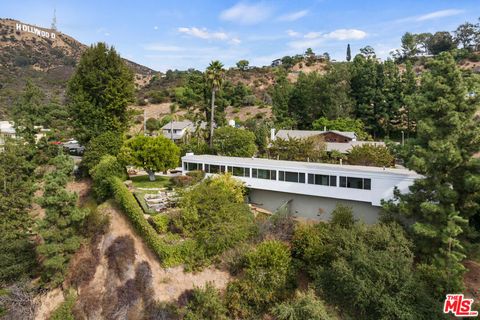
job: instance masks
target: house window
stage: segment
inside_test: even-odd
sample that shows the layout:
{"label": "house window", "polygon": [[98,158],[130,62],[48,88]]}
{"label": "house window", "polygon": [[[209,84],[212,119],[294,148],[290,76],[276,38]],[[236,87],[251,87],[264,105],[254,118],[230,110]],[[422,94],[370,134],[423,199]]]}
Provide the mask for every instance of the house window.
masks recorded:
{"label": "house window", "polygon": [[184,170],[189,171],[198,170],[202,170],[202,164],[200,163],[193,163],[185,162],[184,165]]}
{"label": "house window", "polygon": [[279,171],[279,180],[282,181],[292,182],[301,183],[305,183],[305,173],[292,172],[284,171]]}
{"label": "house window", "polygon": [[276,180],[276,170],[258,169],[254,168],[253,170],[252,168],[252,177],[255,178],[271,180]]}
{"label": "house window", "polygon": [[308,174],[308,183],[311,184],[321,185],[330,186],[336,186],[336,176],[323,175],[315,174]]}
{"label": "house window", "polygon": [[371,190],[371,179],[367,178],[349,177],[340,177],[340,187],[353,188],[358,189]]}
{"label": "house window", "polygon": [[225,172],[225,166],[221,165],[205,164],[205,172],[215,174],[221,173]]}
{"label": "house window", "polygon": [[233,176],[245,177],[249,177],[250,175],[250,169],[248,168],[240,167],[236,167],[228,166],[228,172],[232,173]]}

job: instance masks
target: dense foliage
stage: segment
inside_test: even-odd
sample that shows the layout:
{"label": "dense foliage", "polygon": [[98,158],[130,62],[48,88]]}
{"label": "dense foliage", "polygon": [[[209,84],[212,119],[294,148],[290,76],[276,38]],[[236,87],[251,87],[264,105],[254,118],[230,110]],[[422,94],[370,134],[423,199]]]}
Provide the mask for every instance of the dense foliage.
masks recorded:
{"label": "dense foliage", "polygon": [[82,56],[73,76],[69,81],[67,94],[68,94],[70,112],[76,137],[80,142],[85,144],[93,138],[107,131],[116,132],[121,135],[128,127],[130,120],[130,114],[126,107],[133,101],[134,87],[133,74],[115,50],[103,43],[99,43],[86,50]]}
{"label": "dense foliage", "polygon": [[93,190],[97,199],[102,202],[112,196],[111,187],[111,183],[110,179],[113,177],[118,177],[124,179],[126,176],[124,167],[121,165],[115,156],[110,155],[106,154],[108,155],[103,156],[99,162],[91,169],[89,173],[92,178],[93,182]]}
{"label": "dense foliage", "polygon": [[359,146],[353,146],[348,155],[348,163],[352,165],[372,166],[383,167],[392,167],[395,163],[395,159],[387,147],[381,145],[369,144],[364,144]]}
{"label": "dense foliage", "polygon": [[255,143],[255,136],[253,132],[228,126],[226,127],[222,127],[215,130],[215,137],[213,143],[213,149],[216,154],[224,156],[245,157],[250,157],[254,156],[257,150],[257,147]]}
{"label": "dense foliage", "polygon": [[86,146],[84,154],[82,158],[82,165],[88,170],[90,170],[98,164],[103,156],[108,155],[117,156],[123,144],[123,136],[115,132],[108,131],[92,138]]}

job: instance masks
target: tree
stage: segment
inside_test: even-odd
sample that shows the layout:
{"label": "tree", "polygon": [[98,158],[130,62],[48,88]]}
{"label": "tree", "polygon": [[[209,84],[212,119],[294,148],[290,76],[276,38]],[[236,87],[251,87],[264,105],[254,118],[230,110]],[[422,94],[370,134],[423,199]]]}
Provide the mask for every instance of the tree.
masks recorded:
{"label": "tree", "polygon": [[115,132],[105,132],[91,139],[87,145],[82,159],[82,165],[89,171],[99,163],[101,158],[106,155],[110,155],[117,156],[123,144],[124,139],[123,136]]}
{"label": "tree", "polygon": [[445,31],[441,31],[443,32],[436,32],[429,40],[428,44],[427,44],[429,52],[434,55],[438,55],[442,52],[451,50],[455,48],[456,46],[450,33]]}
{"label": "tree", "polygon": [[321,117],[313,122],[312,126],[314,130],[332,130],[356,132],[355,133],[358,140],[367,140],[371,137],[365,132],[363,121],[359,119],[355,119],[347,117],[345,118],[338,118],[334,120],[330,120],[325,117]]}
{"label": "tree", "polygon": [[480,219],[480,182],[478,178],[479,161],[472,156],[480,150],[480,130],[473,117],[477,107],[477,98],[467,94],[467,84],[450,53],[442,53],[435,60],[428,64],[428,71],[423,75],[418,97],[415,101],[415,116],[417,123],[417,133],[416,138],[408,140],[406,145],[400,153],[408,168],[422,174],[424,178],[416,180],[410,188],[410,193],[402,194],[396,192],[396,199],[385,203],[384,208],[388,219],[395,219],[401,222],[407,218],[410,223],[403,225],[415,241],[418,259],[439,275],[434,285],[437,297],[444,297],[445,293],[462,290],[464,268],[461,263],[464,257],[461,236],[475,241]]}
{"label": "tree", "polygon": [[193,236],[199,246],[198,250],[202,250],[207,257],[212,257],[239,243],[248,239],[254,234],[255,229],[255,225],[253,221],[253,215],[248,206],[244,202],[244,195],[245,191],[242,183],[229,175],[222,175],[215,177],[205,179],[182,194],[180,202],[180,207],[182,211],[182,215],[176,220],[175,224],[187,235]]}
{"label": "tree", "polygon": [[110,184],[111,186],[110,178],[114,177],[118,177],[123,180],[126,176],[125,172],[125,168],[121,165],[115,156],[109,154],[105,154],[101,159],[89,172],[92,178],[93,182],[93,188],[96,198],[101,201],[105,201],[111,194]]}
{"label": "tree", "polygon": [[417,37],[416,35],[409,32],[406,32],[401,38],[403,57],[407,59],[411,58],[416,55],[418,51],[417,47],[418,47]]}
{"label": "tree", "polygon": [[385,167],[390,167],[394,165],[395,158],[385,146],[377,145],[368,143],[358,146],[353,146],[348,155],[348,163],[354,165],[370,166]]}
{"label": "tree", "polygon": [[169,139],[163,136],[154,137],[150,137],[138,135],[125,142],[119,153],[119,157],[123,163],[129,164],[138,167],[145,169],[149,176],[150,181],[155,181],[155,172],[162,171],[167,171],[168,169],[175,168],[178,164],[180,152],[179,148]]}
{"label": "tree", "polygon": [[205,74],[206,78],[206,81],[210,88],[211,92],[211,104],[210,127],[210,148],[214,147],[213,146],[214,124],[215,100],[215,95],[218,90],[220,90],[223,80],[224,76],[224,72],[223,65],[220,61],[216,60],[211,62],[207,69]]}
{"label": "tree", "polygon": [[215,130],[215,138],[213,146],[213,149],[216,154],[225,156],[244,157],[251,157],[257,152],[257,148],[255,142],[255,134],[247,130],[226,126],[228,127],[222,127]]}
{"label": "tree", "polygon": [[31,275],[36,266],[36,260],[33,240],[31,237],[31,231],[34,226],[34,222],[29,213],[31,202],[34,196],[34,168],[31,157],[32,153],[28,145],[8,141],[3,147],[0,158],[0,283],[7,283],[18,280],[22,277]]}
{"label": "tree", "polygon": [[154,118],[151,117],[146,120],[146,128],[148,132],[153,133],[153,132],[158,130],[161,128],[160,123],[160,121],[155,118]]}
{"label": "tree", "polygon": [[103,43],[98,43],[85,51],[68,85],[67,93],[69,101],[70,114],[77,140],[86,145],[90,139],[107,131],[117,132],[121,134],[128,128],[130,117],[128,106],[133,101],[134,91],[133,74],[114,49],[109,47]]}
{"label": "tree", "polygon": [[360,53],[365,57],[369,59],[371,58],[375,58],[376,56],[374,48],[370,46],[366,46],[360,49]]}
{"label": "tree", "polygon": [[475,38],[477,33],[476,26],[473,24],[468,22],[464,22],[466,23],[460,25],[454,32],[455,38],[455,42],[460,43],[464,49],[471,50],[475,48]]}
{"label": "tree", "polygon": [[67,191],[65,187],[70,178],[73,171],[73,161],[69,156],[61,155],[52,160],[52,165],[56,168],[51,172],[46,174],[44,179],[45,183],[43,195],[39,202],[41,206],[45,209],[45,218],[40,221],[38,225],[38,232],[42,239],[42,243],[36,247],[37,254],[42,266],[42,281],[51,283],[53,287],[60,285],[63,281],[66,270],[70,259],[73,253],[80,247],[82,239],[81,232],[82,223],[87,215],[87,211],[76,206],[78,197],[76,193]]}
{"label": "tree", "polygon": [[236,64],[236,65],[239,69],[244,71],[245,70],[246,70],[249,65],[249,61],[247,60],[239,60]]}
{"label": "tree", "polygon": [[268,151],[270,157],[274,159],[296,161],[307,161],[318,162],[324,157],[325,145],[323,138],[319,137],[311,137],[304,139],[289,137],[289,139],[282,139],[278,138],[273,141]]}
{"label": "tree", "polygon": [[349,63],[351,60],[351,51],[350,44],[348,44],[347,47],[346,55],[346,59]]}
{"label": "tree", "polygon": [[274,86],[273,85],[272,100],[272,110],[275,118],[275,122],[280,124],[285,123],[286,125],[290,121],[293,121],[289,115],[289,101],[291,93],[293,86],[287,78],[287,74],[284,69],[278,69]]}

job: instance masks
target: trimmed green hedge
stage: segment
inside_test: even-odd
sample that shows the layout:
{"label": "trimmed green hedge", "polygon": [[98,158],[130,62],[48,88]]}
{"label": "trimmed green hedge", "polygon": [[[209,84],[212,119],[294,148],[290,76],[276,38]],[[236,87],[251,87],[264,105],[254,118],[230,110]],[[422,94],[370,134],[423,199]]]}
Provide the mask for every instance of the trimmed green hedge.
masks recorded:
{"label": "trimmed green hedge", "polygon": [[163,265],[167,267],[180,264],[184,261],[184,251],[183,244],[167,244],[159,236],[155,230],[145,218],[143,211],[138,204],[135,198],[125,185],[122,180],[114,176],[110,181],[115,200],[119,203],[124,212],[127,216],[134,227],[153,252],[157,255]]}

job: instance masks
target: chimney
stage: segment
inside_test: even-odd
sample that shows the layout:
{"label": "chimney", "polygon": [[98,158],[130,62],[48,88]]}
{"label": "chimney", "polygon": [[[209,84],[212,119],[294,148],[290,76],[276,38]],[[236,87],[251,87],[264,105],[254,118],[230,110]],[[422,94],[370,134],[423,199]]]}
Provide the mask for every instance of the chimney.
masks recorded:
{"label": "chimney", "polygon": [[275,141],[276,140],[275,133],[275,128],[272,128],[271,130],[271,134],[270,139],[271,141]]}

